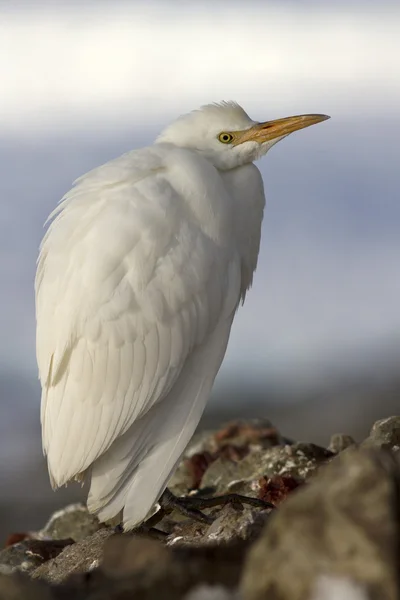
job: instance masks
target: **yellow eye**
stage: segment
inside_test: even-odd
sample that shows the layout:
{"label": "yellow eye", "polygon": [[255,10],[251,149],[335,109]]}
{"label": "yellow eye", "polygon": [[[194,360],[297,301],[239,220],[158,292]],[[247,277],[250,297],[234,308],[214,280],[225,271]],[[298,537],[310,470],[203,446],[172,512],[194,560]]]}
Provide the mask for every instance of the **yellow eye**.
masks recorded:
{"label": "yellow eye", "polygon": [[234,136],[229,133],[223,132],[224,133],[219,134],[218,138],[220,142],[227,144],[231,142],[232,142]]}

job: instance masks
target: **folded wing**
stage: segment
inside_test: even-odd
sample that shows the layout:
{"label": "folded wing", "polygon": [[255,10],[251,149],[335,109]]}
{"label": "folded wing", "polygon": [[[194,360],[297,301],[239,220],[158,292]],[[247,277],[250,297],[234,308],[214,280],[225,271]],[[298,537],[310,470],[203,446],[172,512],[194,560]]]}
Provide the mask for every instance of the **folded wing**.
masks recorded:
{"label": "folded wing", "polygon": [[[42,391],[41,416],[44,452],[47,456],[52,483],[56,487],[83,473],[137,422],[168,397],[171,403],[171,394],[193,353],[204,345],[222,321],[231,320],[240,295],[240,262],[233,249],[226,220],[229,202],[222,181],[211,165],[200,165],[186,155],[185,178],[191,169],[192,188],[180,188],[179,166],[172,162],[169,149],[160,145],[125,155],[81,178],[59,206],[41,247],[36,280],[37,354]],[[200,218],[208,212],[214,222],[211,236],[209,224]],[[208,186],[206,194],[195,185],[200,180],[203,187]]]}

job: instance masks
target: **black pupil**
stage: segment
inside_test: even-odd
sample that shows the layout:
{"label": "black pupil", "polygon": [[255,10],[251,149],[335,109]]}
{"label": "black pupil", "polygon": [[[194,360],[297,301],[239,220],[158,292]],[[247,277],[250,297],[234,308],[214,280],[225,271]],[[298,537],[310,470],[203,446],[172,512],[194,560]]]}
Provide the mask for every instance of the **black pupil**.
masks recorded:
{"label": "black pupil", "polygon": [[223,137],[224,141],[228,141],[229,139],[229,137],[226,133]]}

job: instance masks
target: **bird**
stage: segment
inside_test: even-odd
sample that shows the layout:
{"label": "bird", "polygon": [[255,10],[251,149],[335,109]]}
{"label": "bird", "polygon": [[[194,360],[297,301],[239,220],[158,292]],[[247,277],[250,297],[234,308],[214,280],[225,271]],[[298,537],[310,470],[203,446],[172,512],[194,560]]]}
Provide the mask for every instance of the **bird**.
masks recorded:
{"label": "bird", "polygon": [[78,178],[45,222],[49,224],[40,246],[35,282],[36,328],[36,354],[42,392],[40,414],[44,452],[53,490],[74,480],[89,482],[87,509],[106,524],[117,518],[126,532],[140,526],[149,519],[168,490],[167,485],[199,423],[227,348],[234,316],[252,284],[258,258],[265,201],[263,179],[254,162],[264,156],[272,146],[295,131],[328,119],[328,115],[308,114],[261,122],[252,120],[238,103],[226,101],[207,105],[177,118],[162,131],[152,145],[127,152]]}

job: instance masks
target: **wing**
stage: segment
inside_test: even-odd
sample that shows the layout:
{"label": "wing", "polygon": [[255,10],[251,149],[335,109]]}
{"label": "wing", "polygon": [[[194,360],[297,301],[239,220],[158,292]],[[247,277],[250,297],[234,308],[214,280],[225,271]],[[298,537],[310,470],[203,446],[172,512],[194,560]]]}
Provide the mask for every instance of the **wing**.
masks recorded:
{"label": "wing", "polygon": [[101,521],[107,521],[122,513],[124,526],[128,531],[146,519],[167,485],[168,481],[197,426],[209,397],[212,385],[225,353],[230,331],[233,315],[221,320],[218,325],[203,344],[195,349],[186,362],[176,382],[163,401],[156,404],[123,435],[116,440],[110,447],[91,467],[91,482],[88,500],[88,509],[97,515]]}
{"label": "wing", "polygon": [[229,199],[221,179],[213,167],[190,153],[160,145],[127,154],[80,179],[58,208],[41,246],[36,279],[37,354],[42,391],[41,421],[44,451],[47,455],[50,475],[54,486],[59,486],[83,472],[140,418],[165,398],[177,380],[189,356],[206,340],[221,318],[229,316],[236,308],[240,292],[240,262],[232,244]]}

